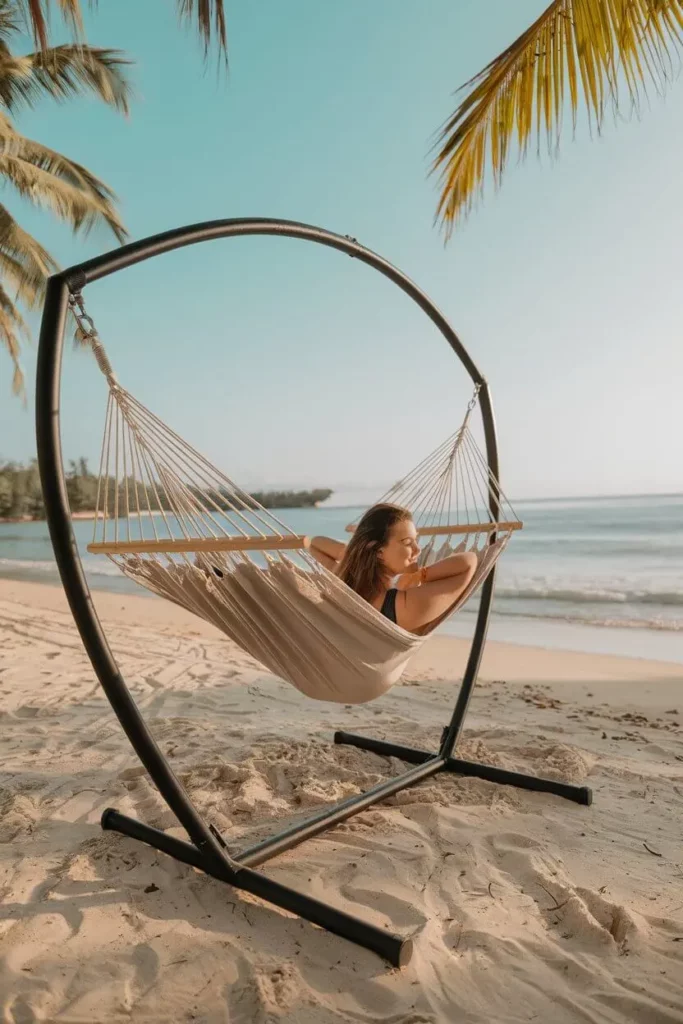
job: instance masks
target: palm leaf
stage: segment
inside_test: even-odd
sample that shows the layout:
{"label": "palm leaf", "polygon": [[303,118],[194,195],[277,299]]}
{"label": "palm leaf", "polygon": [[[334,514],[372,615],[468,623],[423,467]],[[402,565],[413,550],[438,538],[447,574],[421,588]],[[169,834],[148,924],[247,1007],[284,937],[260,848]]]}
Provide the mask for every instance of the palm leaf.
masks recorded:
{"label": "palm leaf", "polygon": [[637,110],[649,82],[660,92],[672,76],[673,58],[683,40],[683,0],[553,0],[540,17],[513,43],[464,86],[468,93],[439,133],[432,171],[439,175],[440,195],[436,217],[449,238],[459,217],[467,215],[482,192],[487,169],[492,171],[495,186],[499,186],[514,140],[522,157],[527,154],[530,140],[535,134],[539,146],[544,135],[551,152],[559,146],[564,111],[568,105],[575,128],[580,97],[597,132],[601,130],[607,110],[616,113],[624,96],[632,110]]}
{"label": "palm leaf", "polygon": [[195,21],[204,45],[205,58],[213,41],[217,37],[219,55],[222,55],[227,62],[227,35],[224,5],[224,0],[176,0],[178,11],[182,20]]}
{"label": "palm leaf", "polygon": [[0,101],[7,110],[14,111],[21,103],[32,107],[36,101],[46,95],[58,100],[64,100],[89,91],[109,105],[127,114],[132,93],[131,86],[124,73],[123,68],[132,63],[119,51],[82,45],[63,45],[19,57],[13,56],[4,46],[0,47]]}
{"label": "palm leaf", "polygon": [[[217,39],[218,51],[227,61],[227,36],[224,0],[176,0],[176,6],[181,20],[195,23],[204,46],[205,57],[211,46]],[[82,7],[81,0],[15,0],[19,5],[31,29],[38,48],[44,51],[48,46],[48,23],[50,10],[56,5],[63,17],[79,38],[82,34]],[[90,0],[90,7],[97,7],[97,0]]]}
{"label": "palm leaf", "polygon": [[36,205],[47,209],[72,225],[74,229],[87,231],[104,220],[120,242],[126,238],[126,232],[117,212],[115,194],[99,179],[85,168],[43,145],[27,138],[16,132],[8,118],[0,114],[0,176],[15,187],[20,194]]}
{"label": "palm leaf", "polygon": [[4,206],[0,205],[0,271],[3,281],[15,289],[17,300],[24,302],[31,308],[42,298],[47,277],[58,269],[57,263],[45,248],[27,232],[23,230]]}
{"label": "palm leaf", "polygon": [[12,390],[15,395],[25,398],[24,378],[19,359],[20,348],[19,336],[28,337],[28,329],[20,313],[15,304],[2,286],[0,284],[0,342],[7,350],[14,367]]}
{"label": "palm leaf", "polygon": [[[18,7],[26,23],[30,26],[36,45],[42,50],[47,49],[49,33],[48,28],[50,11],[56,5],[52,0],[14,0],[14,6]],[[80,0],[56,0],[56,4],[63,18],[76,35],[80,36],[83,30],[82,15],[82,9]]]}

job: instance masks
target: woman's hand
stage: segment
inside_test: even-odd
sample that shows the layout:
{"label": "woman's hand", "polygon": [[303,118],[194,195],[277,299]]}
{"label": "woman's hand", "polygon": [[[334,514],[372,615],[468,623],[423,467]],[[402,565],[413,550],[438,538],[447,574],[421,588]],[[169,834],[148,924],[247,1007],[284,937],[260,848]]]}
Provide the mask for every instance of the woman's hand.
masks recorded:
{"label": "woman's hand", "polygon": [[399,591],[405,591],[413,587],[420,586],[423,581],[423,571],[420,569],[402,574],[397,580],[396,587]]}

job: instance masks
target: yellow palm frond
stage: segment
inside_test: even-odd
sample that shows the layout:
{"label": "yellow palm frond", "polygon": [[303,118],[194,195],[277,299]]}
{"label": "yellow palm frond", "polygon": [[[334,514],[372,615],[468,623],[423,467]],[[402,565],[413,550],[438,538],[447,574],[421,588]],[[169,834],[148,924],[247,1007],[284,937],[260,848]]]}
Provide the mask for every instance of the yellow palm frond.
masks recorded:
{"label": "yellow palm frond", "polygon": [[24,378],[19,358],[20,349],[19,336],[28,337],[28,329],[17,307],[4,288],[0,284],[0,344],[7,350],[14,367],[12,390],[14,394],[25,399]]}
{"label": "yellow palm frond", "polygon": [[13,186],[24,197],[36,205],[49,210],[72,225],[75,230],[89,230],[100,221],[106,223],[120,242],[126,238],[126,232],[116,209],[116,198],[113,192],[99,179],[85,168],[53,150],[21,135],[16,131],[7,117],[0,114],[0,177]]}
{"label": "yellow palm frond", "polygon": [[58,269],[58,264],[46,249],[30,234],[20,227],[4,205],[0,205],[0,273],[5,281],[15,287],[18,293],[25,288],[27,295],[26,301],[29,308],[42,297],[44,284],[48,277]]}
{"label": "yellow palm frond", "polygon": [[580,101],[586,108],[592,125],[599,131],[609,108],[615,113],[624,96],[636,111],[649,82],[660,92],[672,76],[673,59],[683,40],[683,0],[553,0],[540,17],[515,41],[463,87],[469,92],[439,133],[432,171],[439,175],[440,195],[436,217],[449,238],[457,220],[467,214],[482,191],[488,168],[492,173],[495,185],[499,185],[515,139],[520,155],[526,155],[532,135],[540,142],[544,135],[551,151],[559,145],[563,115],[568,105],[575,126]]}
{"label": "yellow palm frond", "polygon": [[123,69],[132,63],[119,51],[73,44],[68,44],[50,48],[22,56],[14,56],[5,48],[0,48],[0,102],[8,111],[14,111],[21,102],[32,107],[36,101],[46,96],[59,100],[63,100],[90,92],[107,104],[124,113],[128,113],[132,90]]}
{"label": "yellow palm frond", "polygon": [[[195,23],[204,46],[205,57],[213,44],[217,43],[218,53],[227,60],[227,36],[224,0],[176,0],[176,6],[181,20]],[[14,0],[31,30],[38,47],[42,50],[48,48],[49,38],[48,24],[50,12],[56,7],[64,19],[78,38],[82,37],[83,24],[81,0]],[[90,0],[90,7],[97,7],[97,0]]]}
{"label": "yellow palm frond", "polygon": [[49,36],[49,17],[52,8],[57,7],[64,20],[77,36],[81,36],[83,28],[82,15],[82,8],[80,0],[54,0],[15,0],[16,4],[32,32],[36,44],[41,50],[48,48]]}

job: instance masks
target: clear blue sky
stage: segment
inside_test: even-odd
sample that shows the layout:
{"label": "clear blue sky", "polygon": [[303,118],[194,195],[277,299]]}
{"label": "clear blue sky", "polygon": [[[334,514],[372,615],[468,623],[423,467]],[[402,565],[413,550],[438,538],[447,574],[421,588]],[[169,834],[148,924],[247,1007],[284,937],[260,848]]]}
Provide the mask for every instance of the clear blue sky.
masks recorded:
{"label": "clear blue sky", "polygon": [[[22,130],[85,164],[116,189],[132,239],[207,218],[255,215],[301,220],[354,236],[405,270],[441,306],[490,382],[500,435],[503,486],[511,497],[679,491],[681,487],[683,348],[682,240],[683,83],[675,81],[664,101],[654,95],[641,120],[606,126],[602,139],[592,141],[582,117],[575,142],[567,130],[559,160],[513,162],[499,194],[492,191],[446,248],[433,222],[437,185],[427,178],[429,139],[455,105],[453,91],[510,42],[546,5],[540,0],[394,0],[228,4],[231,68],[227,82],[204,70],[198,41],[179,27],[170,0],[117,0],[87,17],[90,43],[122,48],[134,56],[138,99],[128,121],[92,101],[43,106],[18,120]],[[203,244],[157,259],[89,287],[85,296],[123,384],[245,486],[321,484],[339,489],[392,482],[458,425],[471,389],[462,369],[423,315],[379,275],[341,255],[290,240],[246,239]],[[65,456],[98,459],[107,390],[90,356],[68,352],[64,381]],[[83,239],[5,195],[27,227],[67,266],[113,247],[104,228]],[[10,363],[0,352],[0,456],[26,459],[34,453],[32,393],[28,411],[9,396]],[[36,350],[26,349],[24,360],[31,392]]]}

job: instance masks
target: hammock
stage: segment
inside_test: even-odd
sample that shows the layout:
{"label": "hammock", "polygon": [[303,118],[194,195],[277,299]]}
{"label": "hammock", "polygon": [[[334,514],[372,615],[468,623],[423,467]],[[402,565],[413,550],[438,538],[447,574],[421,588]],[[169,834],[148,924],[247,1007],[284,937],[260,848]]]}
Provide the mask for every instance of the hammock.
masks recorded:
{"label": "hammock", "polygon": [[[385,693],[398,679],[427,636],[409,633],[377,611],[311,555],[307,537],[293,533],[274,515],[227,477],[119,384],[80,294],[69,297],[81,339],[90,343],[109,390],[99,474],[93,540],[87,551],[108,556],[128,578],[213,624],[252,657],[311,698],[348,704],[365,703]],[[422,566],[469,547],[480,559],[470,584],[444,616],[429,625],[429,632],[464,603],[485,580],[520,522],[505,499],[470,431],[469,420],[476,403],[477,389],[460,428],[381,498],[411,509],[419,536],[427,538],[419,560]]]}

